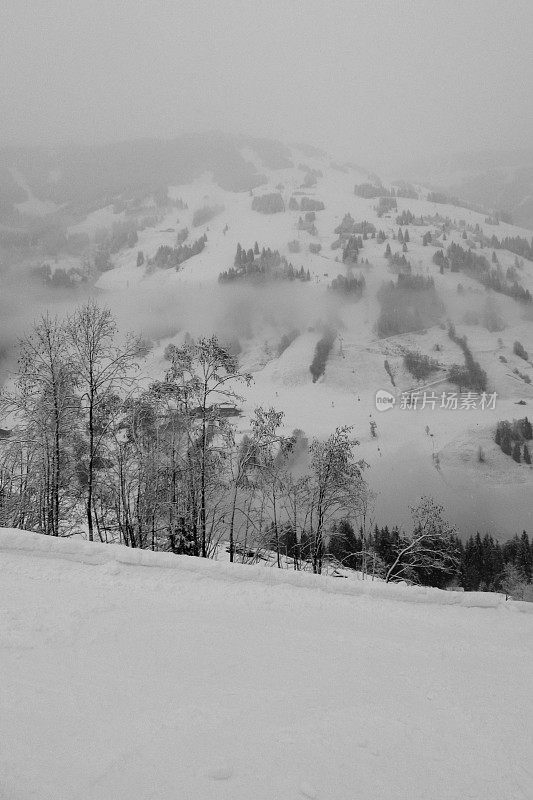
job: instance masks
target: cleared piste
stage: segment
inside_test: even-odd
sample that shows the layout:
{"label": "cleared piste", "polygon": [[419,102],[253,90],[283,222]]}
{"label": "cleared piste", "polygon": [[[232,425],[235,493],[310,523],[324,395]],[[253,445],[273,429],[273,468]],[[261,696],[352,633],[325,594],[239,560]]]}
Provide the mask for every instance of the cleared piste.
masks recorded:
{"label": "cleared piste", "polygon": [[0,530],[0,644],[2,652],[0,798],[51,800],[287,800],[304,797],[337,800],[458,800],[530,800],[533,783],[531,770],[533,702],[533,606],[481,593],[470,595],[329,578],[260,567],[251,567],[46,537],[13,530]]}

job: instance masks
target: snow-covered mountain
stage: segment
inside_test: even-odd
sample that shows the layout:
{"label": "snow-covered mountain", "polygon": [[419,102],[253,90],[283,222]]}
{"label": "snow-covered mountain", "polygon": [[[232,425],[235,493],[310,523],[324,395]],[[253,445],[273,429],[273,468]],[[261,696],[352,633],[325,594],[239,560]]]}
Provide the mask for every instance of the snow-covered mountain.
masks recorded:
{"label": "snow-covered mountain", "polygon": [[[353,425],[363,458],[369,463],[368,480],[377,494],[375,519],[383,524],[408,518],[408,505],[427,493],[441,500],[461,531],[489,530],[498,535],[531,526],[530,496],[533,480],[531,469],[505,455],[493,441],[496,421],[525,416],[533,399],[529,377],[532,365],[512,353],[516,339],[533,350],[533,329],[527,315],[528,306],[491,291],[496,314],[506,322],[502,330],[489,332],[481,322],[487,293],[481,285],[463,273],[441,272],[433,262],[433,254],[454,242],[491,260],[492,248],[481,248],[476,226],[487,236],[530,238],[527,231],[505,223],[489,224],[485,215],[467,209],[428,201],[425,187],[415,187],[420,199],[396,197],[397,208],[378,217],[378,200],[355,196],[353,187],[370,180],[366,172],[292,149],[293,166],[271,170],[249,146],[242,156],[268,177],[268,183],[250,192],[226,192],[207,174],[191,183],[171,188],[170,195],[181,198],[188,209],[172,209],[158,226],[140,232],[137,246],[114,257],[115,268],[101,276],[97,286],[125,313],[126,323],[144,325],[159,343],[149,357],[150,370],[160,371],[165,347],[175,334],[219,332],[223,337],[239,339],[241,364],[253,372],[254,382],[246,396],[245,417],[258,405],[272,405],[284,411],[286,429],[302,428],[308,435],[325,435],[337,425]],[[497,395],[495,408],[450,410],[428,407],[414,411],[396,407],[382,414],[376,408],[376,391],[389,390],[397,396],[420,385],[404,368],[403,359],[406,349],[435,357],[441,366],[428,380],[438,392],[458,390],[444,381],[447,368],[464,360],[460,348],[446,335],[445,321],[451,319],[488,375],[490,392]],[[384,281],[397,280],[385,255],[386,244],[410,261],[412,273],[434,278],[436,290],[445,307],[440,323],[406,335],[380,338],[376,329],[380,306],[376,296]],[[309,270],[311,281],[276,281],[263,288],[246,281],[221,286],[218,274],[233,267],[237,245],[251,249],[256,242],[285,256],[297,269]],[[174,246],[178,229],[189,228],[188,244],[206,233],[206,248],[176,269],[149,269],[136,267],[138,249],[150,260],[161,245]],[[365,220],[388,237],[385,242],[369,237],[358,255],[360,263],[348,270],[342,262],[342,249],[331,249],[338,236],[334,231],[348,212],[357,224]],[[324,323],[333,318],[338,336],[323,376],[314,384],[309,369]],[[362,298],[355,302],[340,300],[329,288],[336,277],[364,274],[366,285]],[[305,212],[288,209],[292,197],[300,203],[302,196],[323,202],[324,210],[316,212],[316,235],[297,228]],[[280,192],[286,211],[267,215],[252,210],[253,197]],[[406,254],[397,239],[397,217],[408,211],[425,224],[400,226],[410,232]],[[206,205],[224,208],[204,226],[192,227],[194,211]],[[533,290],[533,262],[523,258],[519,279],[525,289]],[[516,255],[500,248],[496,254],[503,273],[515,264]],[[281,336],[297,330],[298,335],[279,356]],[[102,218],[91,214],[81,225],[87,231]],[[315,186],[302,187],[310,170],[314,170]],[[442,220],[451,221],[445,242],[442,237]],[[423,236],[431,231],[432,242],[424,247]],[[370,422],[377,422],[377,437],[372,436]],[[320,253],[310,252],[309,246],[321,244]],[[396,386],[386,370],[387,361]],[[458,283],[465,291],[458,296]]]}
{"label": "snow-covered mountain", "polygon": [[[241,366],[253,373],[254,382],[246,393],[239,429],[244,432],[254,407],[271,405],[285,412],[285,430],[302,429],[308,436],[328,434],[338,425],[351,425],[360,443],[360,454],[370,466],[366,476],[376,495],[374,519],[384,525],[409,520],[408,506],[427,493],[441,502],[461,532],[488,531],[501,538],[531,527],[532,467],[517,463],[494,442],[496,422],[525,417],[533,401],[529,353],[533,352],[532,304],[486,288],[469,273],[438,268],[433,256],[453,243],[476,256],[484,256],[507,288],[533,293],[533,262],[493,243],[520,236],[529,248],[531,232],[498,220],[493,209],[482,212],[437,201],[428,187],[381,180],[356,164],[342,163],[313,148],[213,134],[204,140],[181,139],[171,143],[141,142],[7,160],[12,177],[35,201],[56,203],[63,220],[69,221],[68,236],[100,242],[102,230],[137,219],[131,212],[154,208],[152,194],[166,180],[170,198],[176,202],[138,232],[138,242],[111,255],[112,269],[101,274],[96,286],[103,300],[111,305],[124,329],[141,330],[155,344],[142,367],[149,378],[162,374],[165,346],[186,336],[215,333],[239,347]],[[441,313],[415,302],[416,330],[386,337],[376,324],[381,311],[380,288],[408,269],[384,255],[388,245],[393,258],[409,261],[411,275],[433,279]],[[496,395],[486,409],[458,402],[458,409],[440,408],[441,394],[460,390],[445,380],[451,365],[465,363],[461,347],[447,335],[447,321],[453,321],[458,336],[466,336],[471,354],[488,376],[487,393]],[[247,251],[257,246],[275,251],[309,280],[234,280],[220,284],[219,275],[233,268],[238,244]],[[335,231],[348,213],[358,232],[365,221],[369,234],[358,241],[358,263],[343,264],[343,245]],[[196,254],[181,263],[179,269],[156,267],[159,247],[175,248],[178,237],[185,248],[205,237]],[[315,383],[309,369],[319,340],[328,326],[336,337],[323,374]],[[416,351],[439,363],[427,378],[419,382],[405,369],[404,356]],[[426,387],[440,399],[416,410],[401,408],[401,393]],[[331,290],[338,275],[365,279],[362,297]],[[370,184],[375,194],[396,194],[394,208],[379,207],[379,197],[366,198],[354,194],[355,185]],[[285,211],[262,214],[253,207],[265,194],[275,194]],[[51,271],[81,269],[82,257],[60,255]],[[397,402],[384,413],[376,408],[376,392],[391,391]],[[206,223],[194,225],[194,213],[207,206],[218,210]],[[306,221],[306,208],[319,201],[314,221]],[[514,353],[514,342],[523,344],[527,359]],[[405,245],[397,239],[399,228],[409,236]],[[139,250],[145,262],[137,267]]]}

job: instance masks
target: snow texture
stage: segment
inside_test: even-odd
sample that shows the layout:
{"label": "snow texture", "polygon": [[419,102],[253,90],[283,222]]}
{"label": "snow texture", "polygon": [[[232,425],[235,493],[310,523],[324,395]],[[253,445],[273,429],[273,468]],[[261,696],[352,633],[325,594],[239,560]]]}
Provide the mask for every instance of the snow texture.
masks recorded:
{"label": "snow texture", "polygon": [[0,641],[2,668],[0,687],[0,797],[4,800],[299,800],[528,800],[532,797],[533,619],[522,603],[507,602],[495,595],[445,592],[329,578],[262,567],[237,565],[46,537],[15,530],[0,530]]}

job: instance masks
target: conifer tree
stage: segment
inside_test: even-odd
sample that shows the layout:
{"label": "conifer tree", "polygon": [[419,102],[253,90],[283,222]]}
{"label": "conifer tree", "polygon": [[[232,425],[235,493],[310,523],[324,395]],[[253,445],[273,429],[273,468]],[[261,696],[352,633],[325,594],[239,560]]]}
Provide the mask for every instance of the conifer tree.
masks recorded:
{"label": "conifer tree", "polygon": [[512,454],[513,460],[514,458],[515,462],[520,463],[521,461],[520,443],[516,442],[513,448]]}
{"label": "conifer tree", "polygon": [[527,582],[531,582],[533,571],[533,555],[530,546],[529,538],[525,530],[523,532],[519,541],[515,564],[518,569],[526,578]]}
{"label": "conifer tree", "polygon": [[523,452],[523,459],[525,464],[531,465],[531,458],[530,453],[528,447],[526,443],[524,443]]}

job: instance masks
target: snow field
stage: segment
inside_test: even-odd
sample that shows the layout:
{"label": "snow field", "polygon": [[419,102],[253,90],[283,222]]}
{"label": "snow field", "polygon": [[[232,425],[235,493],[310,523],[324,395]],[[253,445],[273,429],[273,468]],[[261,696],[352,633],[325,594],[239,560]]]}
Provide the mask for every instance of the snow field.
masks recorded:
{"label": "snow field", "polygon": [[0,797],[19,800],[294,800],[307,797],[323,800],[530,800],[533,781],[531,770],[533,697],[531,614],[515,613],[526,605],[478,594],[469,598],[475,607],[464,608],[465,594],[396,587],[194,559],[2,530],[0,534],[0,645],[2,656],[0,691]]}

